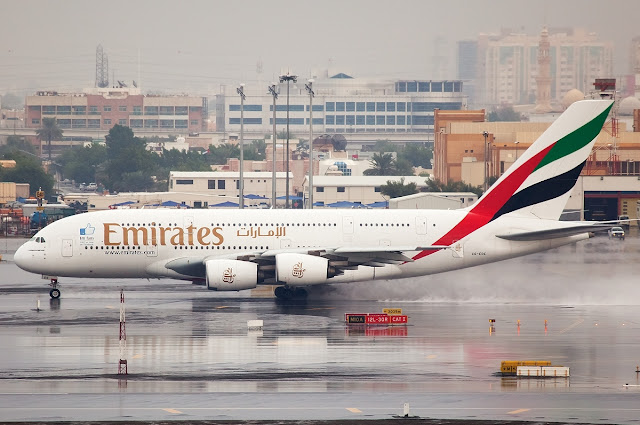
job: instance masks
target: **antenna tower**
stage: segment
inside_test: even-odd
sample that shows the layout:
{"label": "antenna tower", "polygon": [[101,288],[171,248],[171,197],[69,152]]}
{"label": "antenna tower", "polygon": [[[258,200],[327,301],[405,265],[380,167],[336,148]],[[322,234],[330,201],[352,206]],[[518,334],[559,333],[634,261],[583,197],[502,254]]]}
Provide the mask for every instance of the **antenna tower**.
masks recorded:
{"label": "antenna tower", "polygon": [[96,49],[96,69],[95,86],[102,88],[109,86],[108,67],[108,58],[101,44],[99,44]]}

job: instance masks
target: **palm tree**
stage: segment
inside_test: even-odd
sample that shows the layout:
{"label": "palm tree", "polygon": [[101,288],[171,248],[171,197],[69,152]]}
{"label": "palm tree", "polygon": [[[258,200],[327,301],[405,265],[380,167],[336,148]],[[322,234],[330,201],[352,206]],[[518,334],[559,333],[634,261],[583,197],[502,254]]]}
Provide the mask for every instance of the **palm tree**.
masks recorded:
{"label": "palm tree", "polygon": [[57,139],[62,139],[62,130],[58,126],[55,118],[44,118],[42,122],[42,128],[36,130],[37,137],[42,141],[43,139],[47,141],[48,151],[48,158],[51,162],[51,141]]}
{"label": "palm tree", "polygon": [[395,175],[396,173],[395,161],[393,157],[392,153],[374,153],[370,161],[372,168],[364,171],[363,175],[376,175],[380,176],[391,175]]}

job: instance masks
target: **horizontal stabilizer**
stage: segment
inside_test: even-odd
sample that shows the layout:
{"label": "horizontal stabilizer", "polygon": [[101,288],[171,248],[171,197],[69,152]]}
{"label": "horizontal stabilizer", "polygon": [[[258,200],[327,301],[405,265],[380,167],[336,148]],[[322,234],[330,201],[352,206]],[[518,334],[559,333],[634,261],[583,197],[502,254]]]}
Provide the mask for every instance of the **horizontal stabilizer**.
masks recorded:
{"label": "horizontal stabilizer", "polygon": [[580,225],[569,227],[535,231],[501,235],[495,235],[499,238],[514,241],[532,241],[552,239],[573,236],[586,233],[593,232],[605,231],[617,225],[618,224],[606,224],[596,223],[598,224],[584,225]]}

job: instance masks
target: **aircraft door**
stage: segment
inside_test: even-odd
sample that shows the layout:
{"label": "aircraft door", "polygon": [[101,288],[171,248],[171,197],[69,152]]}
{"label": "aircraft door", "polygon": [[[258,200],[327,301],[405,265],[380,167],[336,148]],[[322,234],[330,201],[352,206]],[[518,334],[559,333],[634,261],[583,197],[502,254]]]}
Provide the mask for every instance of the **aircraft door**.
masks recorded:
{"label": "aircraft door", "polygon": [[63,239],[62,242],[62,256],[65,257],[72,257],[73,255],[73,240],[71,239]]}
{"label": "aircraft door", "polygon": [[346,234],[352,234],[354,230],[354,226],[353,217],[343,217],[343,232]]}
{"label": "aircraft door", "polygon": [[427,222],[426,217],[416,217],[415,221],[416,227],[416,233],[419,235],[425,235],[427,232]]}

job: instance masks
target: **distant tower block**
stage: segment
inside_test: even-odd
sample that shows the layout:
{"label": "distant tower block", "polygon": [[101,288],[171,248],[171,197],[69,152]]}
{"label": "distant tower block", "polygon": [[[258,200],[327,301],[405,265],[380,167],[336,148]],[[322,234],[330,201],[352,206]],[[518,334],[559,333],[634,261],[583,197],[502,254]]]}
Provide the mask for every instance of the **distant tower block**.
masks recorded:
{"label": "distant tower block", "polygon": [[109,86],[108,69],[108,58],[106,54],[103,49],[102,45],[99,44],[96,49],[96,75],[95,86],[102,88]]}
{"label": "distant tower block", "polygon": [[126,338],[125,315],[125,304],[123,290],[121,290],[120,299],[120,324],[119,339],[120,357],[118,371],[118,375],[128,375],[126,353]]}
{"label": "distant tower block", "polygon": [[538,74],[536,78],[537,90],[535,112],[540,113],[546,113],[552,110],[550,101],[551,85],[551,64],[550,49],[549,34],[546,25],[542,31],[538,49]]}

